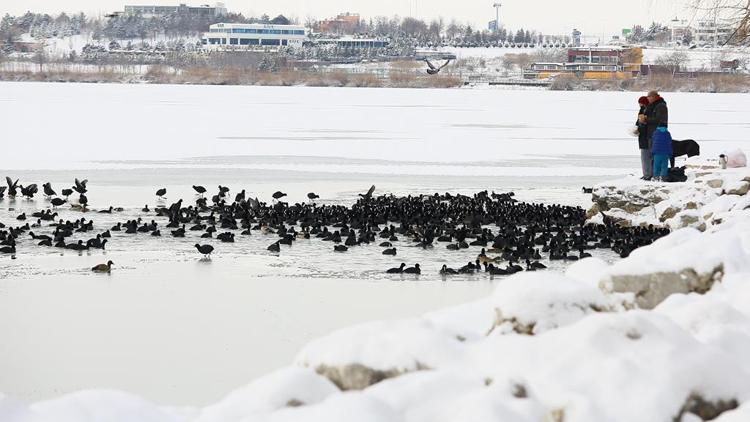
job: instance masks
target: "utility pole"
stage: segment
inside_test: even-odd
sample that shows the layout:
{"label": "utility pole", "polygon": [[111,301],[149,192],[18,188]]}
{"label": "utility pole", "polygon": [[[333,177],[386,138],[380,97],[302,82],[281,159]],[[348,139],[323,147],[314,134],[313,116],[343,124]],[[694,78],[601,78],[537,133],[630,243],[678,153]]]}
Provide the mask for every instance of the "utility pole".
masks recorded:
{"label": "utility pole", "polygon": [[502,5],[501,3],[497,2],[493,4],[493,6],[496,10],[495,30],[493,31],[496,33],[500,32],[499,31],[499,10]]}

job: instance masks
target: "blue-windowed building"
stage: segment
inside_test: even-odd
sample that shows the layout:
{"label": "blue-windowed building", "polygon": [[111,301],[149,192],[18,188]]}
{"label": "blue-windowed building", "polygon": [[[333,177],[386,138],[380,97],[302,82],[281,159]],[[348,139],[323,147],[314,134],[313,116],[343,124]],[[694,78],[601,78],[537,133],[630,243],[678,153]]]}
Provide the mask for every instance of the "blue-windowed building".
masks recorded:
{"label": "blue-windowed building", "polygon": [[295,47],[301,47],[307,36],[305,28],[300,25],[247,24],[217,23],[210,26],[208,32],[203,33],[202,40],[203,47],[208,50],[223,50],[265,48],[278,48],[286,46]]}

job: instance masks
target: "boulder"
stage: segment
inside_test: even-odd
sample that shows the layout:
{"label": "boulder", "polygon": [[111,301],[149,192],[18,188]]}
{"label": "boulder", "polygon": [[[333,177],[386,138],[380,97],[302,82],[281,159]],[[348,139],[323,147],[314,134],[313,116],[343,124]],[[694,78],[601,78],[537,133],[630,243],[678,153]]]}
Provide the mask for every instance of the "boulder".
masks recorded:
{"label": "boulder", "polygon": [[750,183],[743,181],[733,185],[725,191],[730,195],[737,195],[742,196],[747,194],[750,189]]}
{"label": "boulder", "polygon": [[296,365],[314,369],[318,374],[322,375],[343,390],[360,390],[384,380],[396,377],[406,373],[438,367],[441,363],[450,361],[462,353],[465,346],[455,334],[426,319],[414,319],[402,321],[381,321],[364,324],[340,330],[307,344],[296,357]]}
{"label": "boulder", "polygon": [[673,272],[657,272],[644,274],[624,275],[608,275],[600,282],[600,286],[604,291],[616,293],[633,293],[638,306],[643,309],[652,309],[672,294],[679,293],[687,294],[692,292],[702,294],[710,290],[714,283],[721,280],[723,273],[723,266],[719,265],[711,271],[704,273],[699,273],[689,268]]}

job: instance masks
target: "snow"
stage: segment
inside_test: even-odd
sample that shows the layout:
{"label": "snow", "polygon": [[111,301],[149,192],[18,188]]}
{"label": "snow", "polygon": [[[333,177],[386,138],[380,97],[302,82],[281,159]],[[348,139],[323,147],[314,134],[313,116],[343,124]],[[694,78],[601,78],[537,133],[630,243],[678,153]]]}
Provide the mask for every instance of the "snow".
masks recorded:
{"label": "snow", "polygon": [[68,394],[55,399],[39,402],[28,407],[35,420],[46,422],[83,422],[116,421],[167,422],[177,422],[178,420],[164,411],[136,396],[124,392],[101,390],[86,390]]}
{"label": "snow", "polygon": [[216,422],[237,421],[250,415],[269,413],[287,407],[292,402],[307,405],[311,405],[322,402],[328,397],[339,392],[337,388],[327,379],[310,370],[295,367],[291,367],[280,370],[254,381],[248,385],[231,393],[218,403],[208,406],[195,418],[195,422]]}
{"label": "snow", "polygon": [[607,301],[599,289],[555,274],[519,273],[507,279],[497,287],[493,296],[494,306],[497,311],[498,326],[496,331],[505,332],[512,332],[514,324],[531,326],[533,334],[537,334],[576,322],[592,312],[607,310]]}
{"label": "snow", "polygon": [[461,342],[427,320],[416,320],[382,321],[369,323],[340,330],[310,343],[302,349],[295,360],[298,365],[314,368],[322,366],[344,366],[352,364],[360,364],[376,370],[405,372],[417,370],[426,367],[430,368],[455,358],[460,351]]}

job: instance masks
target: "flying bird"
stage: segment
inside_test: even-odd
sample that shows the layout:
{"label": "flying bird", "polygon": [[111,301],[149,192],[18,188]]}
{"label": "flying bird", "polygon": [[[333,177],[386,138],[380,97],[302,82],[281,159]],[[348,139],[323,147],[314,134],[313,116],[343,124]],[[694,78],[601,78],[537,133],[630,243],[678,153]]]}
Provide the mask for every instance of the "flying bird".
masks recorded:
{"label": "flying bird", "polygon": [[165,188],[161,188],[156,191],[156,196],[157,196],[162,199],[163,199],[164,195],[167,193],[167,189]]}
{"label": "flying bird", "polygon": [[445,67],[449,64],[451,60],[447,60],[444,64],[438,67],[437,67],[431,63],[428,59],[424,59],[424,60],[428,66],[427,73],[431,75],[435,75],[437,74]]}

